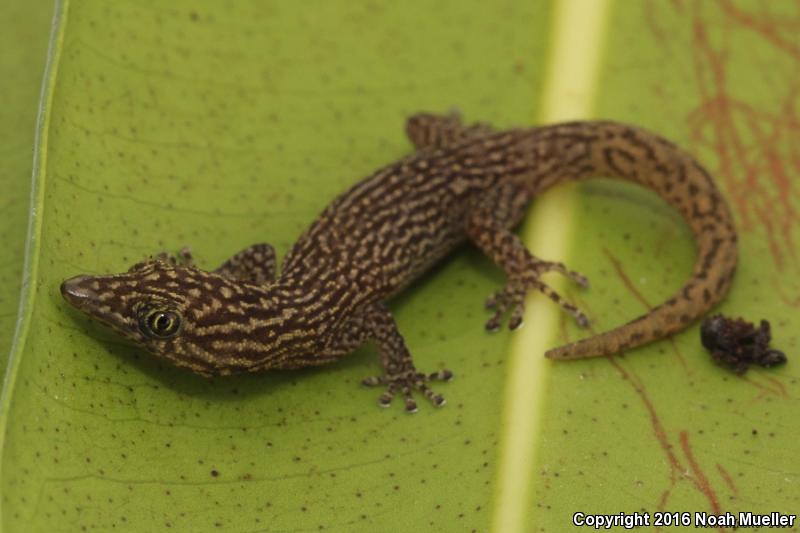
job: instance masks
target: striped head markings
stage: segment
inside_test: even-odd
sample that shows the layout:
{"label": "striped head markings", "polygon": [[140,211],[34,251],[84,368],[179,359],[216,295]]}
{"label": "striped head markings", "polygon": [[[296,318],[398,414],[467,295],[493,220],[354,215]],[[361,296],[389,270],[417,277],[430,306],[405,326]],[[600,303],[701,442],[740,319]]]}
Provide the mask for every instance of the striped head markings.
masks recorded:
{"label": "striped head markings", "polygon": [[225,374],[248,369],[271,358],[280,357],[283,351],[277,343],[272,346],[264,341],[291,326],[285,319],[287,314],[274,290],[267,286],[256,286],[232,280],[215,273],[209,273],[189,266],[178,266],[156,260],[135,264],[128,272],[104,276],[78,276],[62,282],[61,293],[66,301],[81,312],[111,328],[125,338],[156,355],[201,374]]}

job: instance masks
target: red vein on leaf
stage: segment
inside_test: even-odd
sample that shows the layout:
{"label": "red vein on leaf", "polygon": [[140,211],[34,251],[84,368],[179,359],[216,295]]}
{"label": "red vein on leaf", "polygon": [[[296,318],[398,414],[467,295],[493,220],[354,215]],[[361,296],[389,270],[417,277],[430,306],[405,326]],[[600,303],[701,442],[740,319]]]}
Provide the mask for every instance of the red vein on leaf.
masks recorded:
{"label": "red vein on leaf", "polygon": [[[717,496],[705,474],[694,456],[689,440],[688,431],[682,430],[679,435],[681,447],[689,463],[695,484],[708,499],[714,513],[718,515],[722,513]],[[725,528],[719,528],[719,531],[726,531]]]}
{"label": "red vein on leaf", "polygon": [[728,72],[732,54],[729,43],[739,41],[738,36],[755,28],[766,44],[779,50],[786,39],[778,34],[779,29],[793,36],[800,27],[797,20],[786,25],[787,16],[777,17],[768,12],[765,2],[763,12],[744,13],[726,0],[718,0],[716,4],[728,17],[728,24],[715,24],[713,38],[709,34],[709,27],[703,15],[709,4],[692,3],[692,46],[695,78],[701,103],[689,114],[690,135],[695,145],[708,148],[718,155],[718,168],[715,173],[720,176],[741,220],[741,231],[748,232],[760,225],[775,266],[782,271],[788,258],[797,263],[798,253],[794,236],[800,217],[796,206],[800,193],[792,175],[800,170],[800,151],[795,140],[800,132],[800,119],[796,106],[800,90],[800,78],[796,73],[775,89],[785,93],[771,97],[770,104],[750,103],[730,88]]}
{"label": "red vein on leaf", "polygon": [[716,467],[720,475],[726,484],[730,489],[735,497],[738,498],[739,494],[737,486],[736,486],[732,477],[723,466],[718,463],[717,462]]}

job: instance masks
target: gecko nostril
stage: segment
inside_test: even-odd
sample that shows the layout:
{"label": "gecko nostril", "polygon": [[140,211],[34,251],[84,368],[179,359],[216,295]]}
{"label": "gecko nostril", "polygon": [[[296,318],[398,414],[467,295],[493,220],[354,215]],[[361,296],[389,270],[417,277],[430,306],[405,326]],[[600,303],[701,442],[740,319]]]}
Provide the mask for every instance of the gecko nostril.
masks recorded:
{"label": "gecko nostril", "polygon": [[72,306],[79,306],[84,302],[93,298],[96,294],[93,290],[86,286],[85,282],[90,276],[77,276],[66,280],[61,284],[60,289],[62,295]]}

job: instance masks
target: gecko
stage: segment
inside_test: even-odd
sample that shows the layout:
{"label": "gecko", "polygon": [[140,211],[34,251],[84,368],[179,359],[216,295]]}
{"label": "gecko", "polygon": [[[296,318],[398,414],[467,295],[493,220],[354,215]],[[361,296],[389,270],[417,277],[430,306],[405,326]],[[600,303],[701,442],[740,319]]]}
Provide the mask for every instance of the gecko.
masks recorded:
{"label": "gecko", "polygon": [[557,272],[585,287],[588,279],[561,263],[534,256],[513,229],[521,222],[531,201],[541,192],[559,183],[595,177],[609,177],[636,183],[655,192],[682,215],[693,232],[698,255],[691,276],[672,297],[640,317],[608,331],[545,352],[546,357],[559,360],[611,355],[640,346],[685,329],[719,302],[730,288],[737,262],[737,237],[730,209],[708,171],[688,153],[662,137],[635,126],[608,121],[579,121],[499,131],[484,123],[464,124],[457,114],[416,113],[406,121],[406,134],[416,149],[410,155],[371,174],[334,199],[288,251],[278,272],[275,249],[264,242],[244,249],[210,272],[196,267],[187,248],[177,255],[163,253],[134,265],[126,272],[112,275],[83,275],[64,280],[59,290],[69,304],[160,358],[204,376],[308,367],[332,363],[368,342],[377,346],[384,374],[363,379],[363,385],[384,387],[378,403],[387,407],[395,396],[402,396],[407,412],[417,411],[416,394],[421,394],[438,407],[446,402],[430,383],[451,379],[451,371],[419,372],[386,302],[467,240],[489,257],[508,276],[505,285],[485,302],[492,313],[485,328],[496,331],[506,320],[511,330],[521,326],[526,293],[540,290],[584,327],[590,323],[586,315],[540,279],[545,272]]}

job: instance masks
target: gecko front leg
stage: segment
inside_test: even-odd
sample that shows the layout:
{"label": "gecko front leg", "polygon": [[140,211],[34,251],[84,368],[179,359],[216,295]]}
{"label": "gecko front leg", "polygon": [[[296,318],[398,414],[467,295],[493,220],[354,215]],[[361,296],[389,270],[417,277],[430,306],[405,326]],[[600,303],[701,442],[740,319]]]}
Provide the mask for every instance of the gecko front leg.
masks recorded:
{"label": "gecko front leg", "polygon": [[[213,272],[234,280],[258,284],[265,284],[274,281],[276,274],[276,255],[273,247],[267,243],[260,243],[245,248],[227,260]],[[189,246],[185,246],[176,254],[161,252],[155,256],[155,260],[166,263],[171,266],[180,266],[195,267],[195,262]],[[133,267],[139,267],[139,263]]]}
{"label": "gecko front leg", "polygon": [[583,287],[588,287],[588,279],[579,273],[566,268],[563,263],[539,259],[530,252],[519,237],[508,229],[517,222],[521,211],[530,201],[530,194],[522,186],[510,183],[498,189],[494,195],[487,197],[468,214],[465,229],[467,236],[509,276],[504,288],[497,292],[486,301],[486,308],[496,311],[485,327],[492,332],[499,329],[503,316],[510,311],[509,328],[513,330],[522,325],[525,296],[529,290],[535,289],[543,293],[574,317],[581,327],[587,327],[590,321],[577,307],[566,301],[540,279],[543,273],[551,271],[559,272]]}
{"label": "gecko front leg", "polygon": [[244,249],[230,258],[214,271],[220,275],[241,281],[258,284],[265,284],[274,281],[276,274],[276,255],[272,245],[265,243],[260,243]]}
{"label": "gecko front leg", "polygon": [[437,407],[445,404],[445,399],[428,387],[427,383],[434,380],[447,381],[452,378],[452,373],[446,369],[427,374],[418,371],[415,366],[405,343],[389,310],[382,303],[375,303],[357,318],[349,322],[346,330],[339,340],[345,343],[344,350],[349,350],[366,341],[372,340],[377,345],[384,369],[384,375],[368,377],[361,382],[368,386],[385,386],[388,390],[379,398],[379,405],[386,407],[390,405],[394,395],[401,394],[404,398],[406,412],[416,412],[418,406],[412,396],[413,391],[420,392]]}
{"label": "gecko front leg", "polygon": [[408,118],[406,122],[406,133],[408,138],[417,149],[432,148],[438,148],[471,138],[486,136],[494,131],[487,123],[477,123],[467,126],[463,125],[459,112],[452,112],[446,115],[441,115],[426,113],[419,113]]}
{"label": "gecko front leg", "polygon": [[156,254],[154,259],[168,264],[171,266],[187,266],[191,267],[194,266],[194,259],[191,250],[189,246],[184,246],[176,255],[165,251]]}

